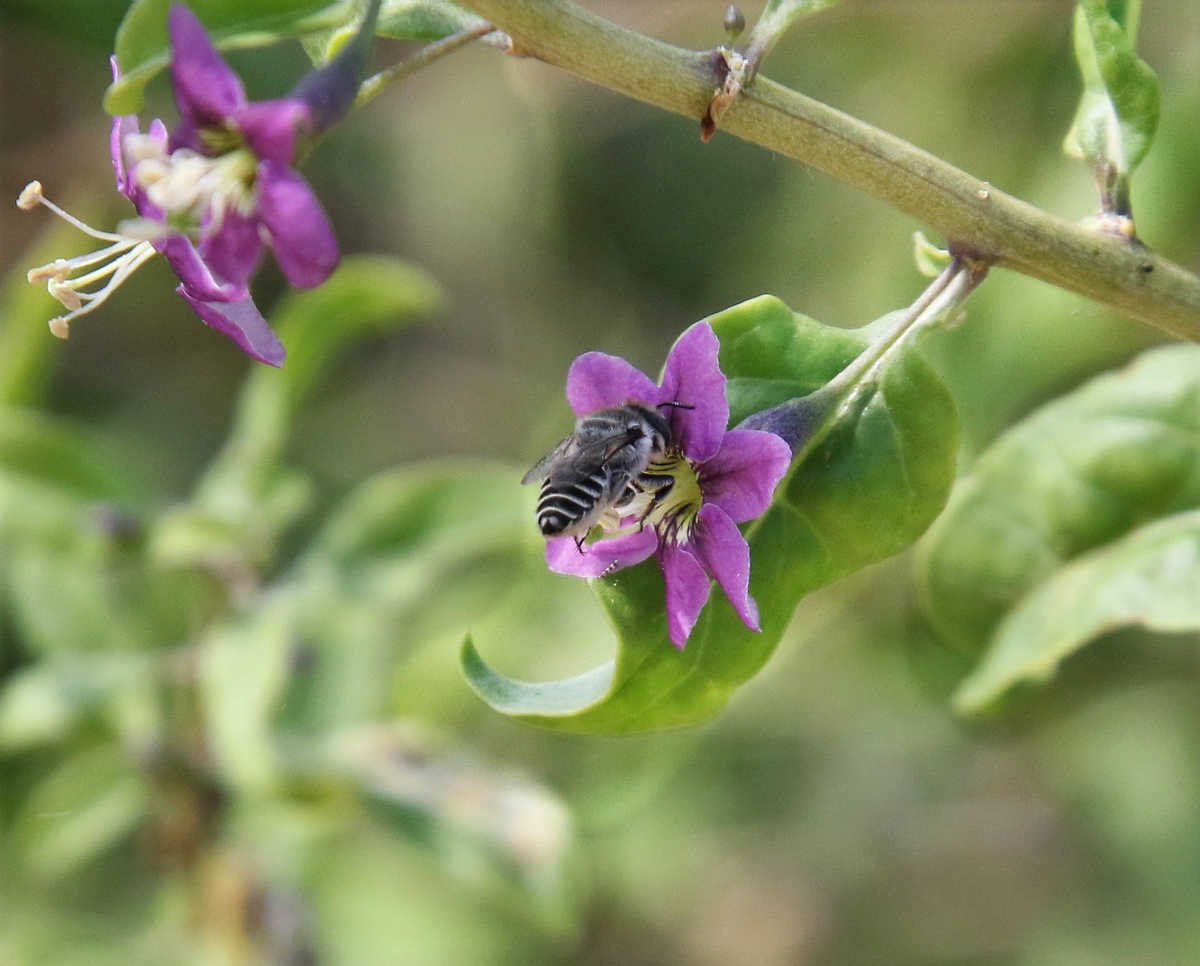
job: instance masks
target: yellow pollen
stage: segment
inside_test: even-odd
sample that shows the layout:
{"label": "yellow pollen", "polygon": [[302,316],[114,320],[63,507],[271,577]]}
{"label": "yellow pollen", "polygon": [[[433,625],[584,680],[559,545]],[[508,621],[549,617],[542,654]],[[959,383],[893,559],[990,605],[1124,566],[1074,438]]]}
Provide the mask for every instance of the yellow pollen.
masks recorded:
{"label": "yellow pollen", "polygon": [[644,522],[654,527],[664,539],[674,543],[683,543],[688,541],[693,523],[703,503],[703,496],[693,463],[680,453],[668,453],[664,458],[651,462],[646,471],[650,476],[668,476],[672,478],[672,483],[661,496],[653,495]]}

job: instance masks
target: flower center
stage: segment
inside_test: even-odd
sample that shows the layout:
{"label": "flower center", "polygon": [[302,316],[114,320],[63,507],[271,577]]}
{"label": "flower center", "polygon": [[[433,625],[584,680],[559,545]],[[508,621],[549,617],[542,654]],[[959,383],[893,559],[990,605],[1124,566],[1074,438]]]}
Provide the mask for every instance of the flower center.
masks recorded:
{"label": "flower center", "polygon": [[[28,281],[32,283],[46,281],[48,292],[68,309],[68,313],[50,320],[49,326],[52,333],[61,338],[69,336],[69,322],[101,305],[115,289],[142,264],[157,253],[151,241],[133,234],[103,232],[89,226],[72,216],[44,197],[41,184],[35,181],[29,183],[21,193],[17,202],[19,207],[27,211],[41,204],[88,235],[109,244],[95,251],[68,259],[60,258],[27,273]],[[89,288],[98,282],[100,287]]]}
{"label": "flower center", "polygon": [[692,528],[703,503],[703,495],[694,464],[679,452],[669,452],[659,459],[652,461],[647,468],[645,475],[655,477],[669,477],[671,482],[660,490],[650,491],[650,505],[644,521],[657,530],[660,538],[676,544],[689,542]]}
{"label": "flower center", "polygon": [[605,513],[598,523],[601,533],[599,539],[621,535],[651,526],[661,539],[677,544],[688,542],[697,515],[703,503],[702,491],[693,463],[679,452],[671,451],[650,462],[643,473],[635,495]]}
{"label": "flower center", "polygon": [[130,134],[123,140],[123,149],[135,181],[145,191],[147,200],[163,211],[171,226],[183,231],[203,225],[206,231],[218,231],[226,212],[232,210],[245,215],[251,213],[255,208],[254,194],[257,159],[248,148],[240,146],[212,158],[182,147],[168,154],[160,139],[144,134]]}

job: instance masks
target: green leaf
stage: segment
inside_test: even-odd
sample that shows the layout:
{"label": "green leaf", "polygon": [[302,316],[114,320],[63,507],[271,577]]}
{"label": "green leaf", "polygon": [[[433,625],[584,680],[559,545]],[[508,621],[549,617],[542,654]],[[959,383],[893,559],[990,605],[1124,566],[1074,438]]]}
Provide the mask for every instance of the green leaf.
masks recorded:
{"label": "green leaf", "polygon": [[[290,352],[283,369],[256,368],[245,408],[266,404],[253,397],[255,392],[277,395],[289,414],[296,412],[348,345],[366,338],[385,334],[425,320],[441,309],[443,301],[442,289],[427,273],[407,262],[384,256],[360,255],[345,258],[335,273],[319,287],[303,291],[291,290],[272,313],[271,322]],[[253,419],[252,413],[241,418]]]}
{"label": "green leaf", "polygon": [[278,536],[311,504],[308,481],[280,464],[297,413],[347,346],[365,337],[401,328],[426,318],[441,305],[441,291],[425,273],[402,261],[385,257],[359,256],[345,259],[337,271],[319,288],[288,293],[270,319],[290,351],[284,368],[255,367],[243,388],[229,440],[197,485],[194,499],[162,519],[154,541],[159,558],[176,563],[251,560],[257,567],[271,561]]}
{"label": "green leaf", "polygon": [[397,39],[423,41],[434,41],[461,31],[478,27],[485,23],[483,19],[458,5],[444,0],[385,0],[381,9],[377,31],[378,35]]}
{"label": "green leaf", "polygon": [[[226,49],[265,46],[281,39],[329,29],[345,21],[351,10],[346,4],[320,0],[189,0],[188,4],[209,31],[219,48]],[[122,79],[112,84],[105,95],[104,108],[112,115],[136,113],[142,109],[144,86],[169,63],[167,16],[172,0],[135,0],[118,29],[115,41],[115,52],[122,71]]]}
{"label": "green leaf", "polygon": [[1128,178],[1147,154],[1158,124],[1160,104],[1160,92],[1156,75],[1135,53],[1138,1],[1120,3],[1110,0],[1080,0],[1076,8],[1074,26],[1075,53],[1082,77],[1084,90],[1072,127],[1064,143],[1064,151],[1087,161],[1096,169],[1106,168],[1126,194]]}
{"label": "green leaf", "polygon": [[477,882],[490,880],[515,885],[542,902],[553,902],[561,897],[568,853],[573,838],[570,816],[564,804],[547,789],[450,746],[410,723],[352,729],[334,735],[326,745],[330,769],[351,781],[362,802],[390,829],[432,851],[449,870]]}
{"label": "green leaf", "polygon": [[139,692],[146,693],[153,685],[158,666],[143,653],[104,653],[93,655],[71,655],[59,660],[38,662],[13,674],[0,690],[0,750],[10,750],[61,741],[85,718],[105,711],[118,713],[121,706],[127,706],[131,696]]}
{"label": "green leaf", "polygon": [[190,613],[185,577],[147,568],[141,555],[137,519],[123,508],[139,502],[135,487],[126,479],[120,465],[90,439],[54,419],[16,409],[0,408],[0,587],[12,624],[35,655],[113,648],[151,647],[181,640]]}
{"label": "green leaf", "polygon": [[25,646],[36,655],[61,655],[115,651],[155,650],[178,645],[188,637],[200,612],[209,605],[212,592],[197,573],[160,568],[147,561],[138,540],[124,537],[122,520],[114,527],[104,511],[80,509],[60,522],[65,527],[74,522],[75,531],[63,537],[24,535],[5,545],[4,578],[13,621]]}
{"label": "green leaf", "polygon": [[948,641],[968,651],[978,651],[1021,597],[1072,558],[1118,539],[1135,528],[1160,517],[1200,507],[1200,346],[1185,344],[1151,350],[1123,371],[1102,376],[1042,408],[1000,437],[956,487],[949,506],[922,544],[917,562],[922,595],[930,619]]}
{"label": "green leaf", "polygon": [[[135,488],[118,460],[89,437],[62,421],[33,411],[0,406],[0,536],[7,529],[31,529],[30,512],[42,501],[90,502],[127,500],[135,494]],[[56,513],[61,507],[62,502],[55,502]]]}
{"label": "green leaf", "polygon": [[1154,631],[1173,632],[1200,630],[1200,510],[1174,515],[1134,531],[1123,538],[1084,555],[1057,570],[1017,603],[1000,625],[980,663],[959,688],[954,700],[957,709],[964,712],[978,711],[1020,681],[1049,679],[1063,659],[1105,632],[1124,626],[1140,625]]}
{"label": "green leaf", "polygon": [[443,636],[461,637],[471,621],[481,619],[506,601],[515,587],[529,579],[531,567],[541,568],[541,542],[533,522],[533,492],[520,486],[520,468],[474,461],[458,461],[392,470],[362,483],[333,514],[294,568],[278,585],[296,603],[298,636],[305,650],[307,670],[294,681],[287,698],[287,718],[297,728],[316,731],[359,723],[386,713],[394,701],[397,667],[418,649]]}
{"label": "green leaf", "polygon": [[[781,484],[772,509],[744,529],[751,548],[751,592],[759,604],[762,633],[748,631],[716,588],[682,653],[668,641],[662,578],[653,560],[592,583],[619,638],[616,662],[564,681],[534,684],[508,679],[487,667],[469,640],[462,654],[468,681],[492,707],[537,725],[579,732],[635,732],[692,724],[715,716],[738,687],[750,679],[771,656],[798,602],[810,592],[907,547],[922,533],[944,505],[954,474],[957,433],[953,404],[943,384],[909,339],[834,411],[826,431]],[[822,387],[868,346],[877,327],[854,331],[834,329],[793,313],[778,299],[764,296],[722,312],[710,320],[721,341],[721,367],[727,375],[734,422],[751,412]]]}
{"label": "green leaf", "polygon": [[109,745],[75,754],[68,759],[33,791],[18,818],[15,831],[23,864],[35,875],[53,879],[67,876],[130,834],[145,817],[148,801],[146,789],[117,746]]}
{"label": "green leaf", "polygon": [[253,798],[272,789],[281,772],[272,725],[287,683],[295,641],[294,625],[287,603],[277,596],[246,617],[213,629],[198,647],[198,686],[205,723],[206,742],[224,783]]}

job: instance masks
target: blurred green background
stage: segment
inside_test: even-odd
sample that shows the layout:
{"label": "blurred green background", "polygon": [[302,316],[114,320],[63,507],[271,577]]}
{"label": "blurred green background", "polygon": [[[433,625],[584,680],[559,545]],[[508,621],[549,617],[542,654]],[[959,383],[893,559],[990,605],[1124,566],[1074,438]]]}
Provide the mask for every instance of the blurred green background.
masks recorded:
{"label": "blurred green background", "polygon": [[[489,662],[530,680],[582,672],[609,654],[597,606],[576,583],[537,572],[534,525],[489,557],[486,513],[478,514],[479,557],[451,565],[402,605],[348,584],[307,602],[312,626],[355,618],[346,649],[320,648],[318,682],[305,696],[306,652],[290,655],[277,739],[298,744],[284,794],[258,777],[239,732],[227,737],[236,780],[217,789],[138,758],[120,725],[143,711],[94,712],[47,740],[0,745],[0,966],[85,963],[576,964],[583,966],[953,964],[1091,966],[1200,963],[1200,713],[1196,640],[1115,632],[986,722],[955,719],[945,701],[967,665],[935,640],[917,611],[907,553],[804,600],[776,657],[719,720],[693,731],[638,738],[584,738],[536,732],[491,713],[462,684],[455,651],[469,622]],[[491,460],[460,499],[528,511],[519,475],[570,427],[562,380],[576,354],[601,348],[655,372],[674,338],[693,320],[766,291],[827,324],[856,326],[911,301],[923,285],[911,262],[913,220],[802,167],[722,134],[703,146],[697,124],[615,96],[534,62],[474,48],[422,71],[343,124],[305,166],[347,251],[407,259],[442,287],[441,305],[420,323],[356,342],[329,370],[294,423],[286,459],[311,481],[309,510],[282,537],[267,574],[285,572],[347,495],[372,474],[462,458]],[[1005,190],[1072,220],[1095,209],[1090,173],[1058,150],[1078,100],[1068,3],[1031,0],[847,0],[784,37],[765,68],[770,76],[905,138]],[[52,361],[40,405],[137,482],[129,513],[147,519],[193,499],[193,484],[223,445],[250,362],[189,313],[164,265],[151,264],[61,344],[44,335]],[[0,0],[0,181],[11,198],[33,177],[59,202],[101,224],[128,214],[111,188],[107,118],[99,108],[122,2]],[[966,323],[927,342],[961,409],[964,471],[989,440],[1033,407],[1160,340],[1156,333],[1044,284],[998,271],[970,301]],[[1138,48],[1162,80],[1163,117],[1155,146],[1134,182],[1134,210],[1141,238],[1169,258],[1200,272],[1200,7],[1191,0],[1146,0]],[[723,2],[614,0],[590,8],[640,30],[695,49],[722,43]],[[13,279],[4,302],[12,318],[49,215],[0,209],[0,268]],[[231,56],[255,98],[281,95],[306,65],[297,44]],[[0,597],[0,684],[17,680],[45,657]],[[341,729],[328,757],[352,777],[306,772],[304,740],[331,721]],[[149,116],[175,116],[162,79],[150,88]],[[255,291],[267,309],[283,288],[270,266]],[[56,314],[40,293],[20,321]],[[246,632],[246,641],[270,638],[270,613]],[[51,597],[73,578],[45,570]],[[228,676],[242,677],[233,632]]]}

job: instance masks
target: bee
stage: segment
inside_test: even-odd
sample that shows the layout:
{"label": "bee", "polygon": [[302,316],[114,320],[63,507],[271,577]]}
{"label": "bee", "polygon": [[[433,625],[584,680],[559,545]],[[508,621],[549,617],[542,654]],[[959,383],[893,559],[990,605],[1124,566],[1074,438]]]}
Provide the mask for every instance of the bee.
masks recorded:
{"label": "bee", "polygon": [[528,471],[521,483],[542,482],[536,513],[537,526],[545,537],[573,536],[581,548],[585,537],[609,510],[628,505],[639,493],[660,494],[672,485],[673,477],[646,472],[652,461],[665,454],[672,440],[668,420],[655,409],[631,402],[623,406],[601,410],[576,421],[575,431]]}

